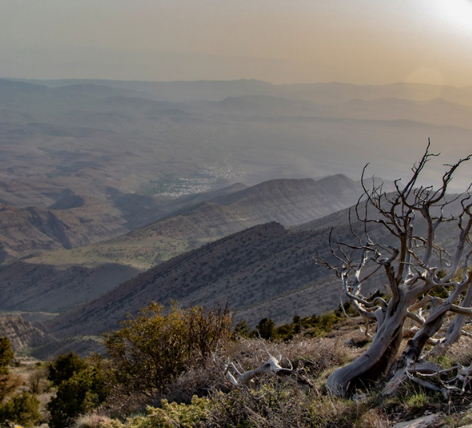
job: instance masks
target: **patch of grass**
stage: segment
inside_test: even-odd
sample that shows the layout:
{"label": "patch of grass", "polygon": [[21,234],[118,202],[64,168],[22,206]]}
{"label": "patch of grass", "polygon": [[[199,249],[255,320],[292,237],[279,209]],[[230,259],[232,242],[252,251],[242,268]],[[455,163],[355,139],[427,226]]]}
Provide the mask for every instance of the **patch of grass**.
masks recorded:
{"label": "patch of grass", "polygon": [[416,412],[420,411],[426,407],[428,403],[428,399],[427,395],[423,392],[419,392],[408,397],[406,400],[405,404],[411,411]]}
{"label": "patch of grass", "polygon": [[[176,239],[164,236],[154,236],[147,239],[140,239],[115,242],[111,241],[103,243],[95,244],[69,249],[63,249],[52,251],[29,257],[28,262],[34,264],[46,264],[53,265],[60,269],[65,269],[79,265],[87,267],[93,267],[104,264],[113,263],[129,266],[142,270],[148,269],[162,262],[170,259],[195,247],[200,242],[196,242],[192,246],[189,241],[184,239]],[[207,241],[201,241],[202,244]]]}

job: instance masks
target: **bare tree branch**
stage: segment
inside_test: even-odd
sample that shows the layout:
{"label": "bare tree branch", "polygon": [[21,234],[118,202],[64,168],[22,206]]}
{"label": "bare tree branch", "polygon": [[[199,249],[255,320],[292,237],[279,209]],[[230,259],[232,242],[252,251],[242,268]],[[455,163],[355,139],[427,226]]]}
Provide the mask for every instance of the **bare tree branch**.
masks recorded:
{"label": "bare tree branch", "polygon": [[[331,254],[338,266],[318,259],[319,263],[334,271],[341,282],[344,292],[360,314],[369,319],[377,319],[377,331],[369,349],[354,362],[337,370],[328,377],[327,386],[334,394],[343,395],[351,388],[382,376],[392,367],[394,375],[387,389],[394,390],[405,380],[411,380],[433,389],[437,387],[413,375],[412,368],[420,362],[422,349],[426,343],[441,343],[445,340],[432,337],[442,328],[447,312],[457,313],[457,317],[472,317],[472,290],[469,297],[464,298],[464,292],[470,288],[472,275],[469,271],[469,261],[472,256],[472,241],[470,234],[472,227],[472,208],[470,186],[464,196],[446,197],[447,189],[456,171],[463,163],[472,159],[472,155],[459,159],[455,164],[447,165],[438,188],[419,185],[419,177],[431,159],[440,155],[430,152],[430,139],[422,157],[411,169],[412,173],[406,185],[402,187],[400,178],[394,181],[395,191],[389,194],[385,192],[383,184],[377,184],[372,178],[372,184],[367,186],[366,171],[368,164],[362,169],[361,182],[363,193],[354,208],[356,229],[349,213],[349,226],[353,241],[334,242],[334,229],[329,232],[329,242]],[[392,295],[387,299],[370,299],[362,295],[361,290],[363,286],[379,280],[381,273]],[[408,317],[420,326],[397,361],[396,357],[401,341],[404,322]],[[449,230],[447,238],[455,240],[455,248],[451,257],[448,250],[451,246],[437,243],[437,234],[453,221],[457,222],[456,237]],[[440,299],[429,294],[438,287],[448,292],[447,298]],[[445,208],[456,209],[459,204],[459,213],[445,215]],[[454,327],[454,335],[460,334],[462,325],[458,320]],[[440,386],[438,390],[443,392],[450,389]],[[379,234],[381,230],[385,232],[379,240]]]}

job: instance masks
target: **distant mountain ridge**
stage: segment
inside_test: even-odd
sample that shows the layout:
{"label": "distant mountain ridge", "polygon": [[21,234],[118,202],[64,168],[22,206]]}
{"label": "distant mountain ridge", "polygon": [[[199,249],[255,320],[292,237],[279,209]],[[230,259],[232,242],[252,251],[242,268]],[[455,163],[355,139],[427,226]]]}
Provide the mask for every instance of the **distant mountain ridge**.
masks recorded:
{"label": "distant mountain ridge", "polygon": [[194,239],[202,235],[207,237],[227,235],[254,225],[274,221],[289,226],[303,223],[329,214],[352,205],[357,200],[361,190],[360,184],[343,175],[337,175],[318,180],[310,179],[278,179],[267,181],[225,196],[217,197],[211,200],[175,213],[168,217],[144,228],[130,233],[127,237],[132,238],[142,235],[150,236],[159,235],[179,236]]}
{"label": "distant mountain ridge", "polygon": [[[78,195],[105,201],[111,188],[122,194],[154,196],[160,194],[185,195],[214,190],[240,182],[250,185],[280,177],[319,177],[341,173],[355,178],[366,161],[376,162],[385,177],[392,179],[397,169],[391,160],[394,156],[399,165],[409,165],[411,149],[418,149],[426,144],[428,137],[444,146],[443,152],[457,153],[470,149],[472,89],[402,83],[382,86],[323,83],[299,85],[276,85],[254,80],[182,82],[133,82],[93,80],[35,81],[0,79],[0,201],[17,206],[47,207],[52,203],[37,192],[70,188]],[[145,223],[136,221],[136,228]]]}
{"label": "distant mountain ridge", "polygon": [[133,91],[163,100],[180,102],[191,100],[212,100],[217,101],[225,98],[258,95],[304,99],[319,103],[330,103],[345,102],[355,98],[369,100],[394,97],[406,99],[427,100],[441,97],[449,101],[472,105],[472,87],[459,87],[429,84],[399,82],[385,85],[361,85],[338,82],[329,82],[276,85],[259,80],[247,79],[220,81],[176,81],[168,82],[114,81],[95,79],[37,80],[22,80],[14,79],[19,82],[43,85],[52,88],[83,85],[106,86],[118,89]]}

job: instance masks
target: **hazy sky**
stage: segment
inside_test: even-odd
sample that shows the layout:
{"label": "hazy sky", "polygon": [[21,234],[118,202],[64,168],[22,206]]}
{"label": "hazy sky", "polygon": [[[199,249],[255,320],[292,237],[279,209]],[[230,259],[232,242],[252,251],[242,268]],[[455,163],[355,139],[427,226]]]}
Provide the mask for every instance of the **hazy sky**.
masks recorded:
{"label": "hazy sky", "polygon": [[472,85],[472,0],[115,0],[0,0],[0,77],[45,78],[94,78],[140,80],[182,80],[254,78],[276,83],[335,81],[378,84],[405,81],[448,84],[457,86]]}

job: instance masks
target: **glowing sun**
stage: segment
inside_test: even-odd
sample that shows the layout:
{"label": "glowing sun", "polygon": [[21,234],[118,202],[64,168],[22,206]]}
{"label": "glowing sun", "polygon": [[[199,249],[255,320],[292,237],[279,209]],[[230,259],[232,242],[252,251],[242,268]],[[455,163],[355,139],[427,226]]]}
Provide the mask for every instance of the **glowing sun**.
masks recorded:
{"label": "glowing sun", "polygon": [[443,1],[435,2],[437,11],[436,12],[446,23],[450,28],[451,31],[457,31],[472,36],[472,0],[447,0]]}

